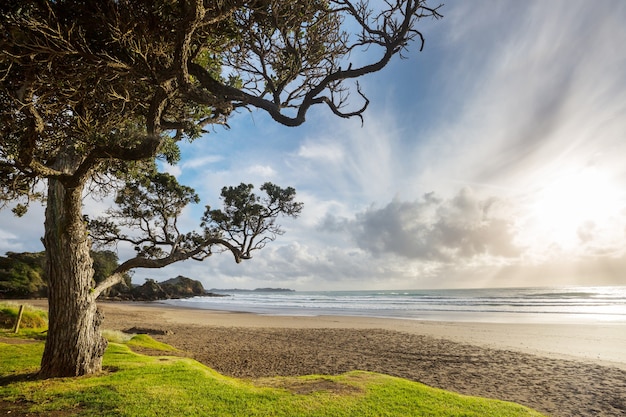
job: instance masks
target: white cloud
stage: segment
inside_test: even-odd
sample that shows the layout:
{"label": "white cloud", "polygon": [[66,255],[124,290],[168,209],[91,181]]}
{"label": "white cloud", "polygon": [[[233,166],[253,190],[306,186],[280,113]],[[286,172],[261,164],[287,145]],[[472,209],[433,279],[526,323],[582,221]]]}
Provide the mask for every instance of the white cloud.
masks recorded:
{"label": "white cloud", "polygon": [[321,143],[317,141],[313,141],[311,142],[302,144],[297,153],[298,156],[305,159],[316,160],[327,163],[336,164],[341,163],[344,157],[344,152],[342,147],[337,143],[329,143],[331,142]]}
{"label": "white cloud", "polygon": [[[480,200],[468,189],[462,189],[454,198],[447,200],[440,199],[431,193],[414,202],[393,201],[383,208],[370,208],[356,216],[354,220],[344,222],[341,227],[351,233],[357,245],[375,256],[393,254],[409,259],[450,263],[462,263],[466,260],[486,255],[494,257],[516,257],[521,253],[514,243],[513,222],[493,213],[499,203],[496,199]],[[326,224],[330,224],[332,219],[326,219]]]}
{"label": "white cloud", "polygon": [[619,16],[624,14],[624,3],[595,8],[584,2],[529,2],[517,4],[495,5],[460,2],[450,9],[453,31],[459,33],[447,53],[447,59],[454,62],[439,75],[443,91],[456,106],[448,108],[448,117],[429,131],[429,145],[418,149],[417,157],[421,165],[428,168],[423,177],[424,181],[439,182],[443,179],[511,187],[525,185],[538,179],[550,164],[578,159],[577,163],[585,163],[583,155],[592,155],[616,145],[616,138],[625,134],[623,123],[613,123],[612,130],[605,129],[606,121],[624,114],[626,78],[615,62],[624,59],[624,53],[615,55],[615,50],[624,43],[626,34]]}
{"label": "white cloud", "polygon": [[268,180],[276,176],[276,172],[271,166],[263,165],[253,165],[246,170],[250,175],[261,178],[265,180]]}
{"label": "white cloud", "polygon": [[178,178],[182,173],[182,169],[180,166],[176,165],[172,165],[167,163],[163,163],[162,166],[162,170],[167,173],[173,176]]}
{"label": "white cloud", "polygon": [[30,203],[28,212],[21,218],[16,217],[9,209],[0,210],[0,254],[10,251],[13,252],[21,252],[23,251],[34,252],[43,251],[43,246],[41,239],[45,233],[43,228],[45,207],[37,203]]}
{"label": "white cloud", "polygon": [[0,229],[0,253],[3,253],[11,251],[19,252],[21,249],[21,245],[19,241],[17,236],[11,232]]}

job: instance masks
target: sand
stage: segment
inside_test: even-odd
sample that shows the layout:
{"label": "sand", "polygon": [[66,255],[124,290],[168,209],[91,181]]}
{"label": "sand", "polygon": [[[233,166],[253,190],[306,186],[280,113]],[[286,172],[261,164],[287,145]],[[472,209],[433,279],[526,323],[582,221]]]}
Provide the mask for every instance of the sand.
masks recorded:
{"label": "sand", "polygon": [[[517,402],[552,416],[626,416],[626,326],[622,324],[604,324],[600,325],[457,323],[408,320],[326,316],[313,317],[270,316],[171,307],[160,303],[105,303],[99,303],[105,314],[104,329],[151,333],[155,339],[171,344],[192,357],[223,374],[243,378],[252,378],[283,375],[336,374],[358,369],[398,376],[459,393]],[[30,301],[31,304],[45,305],[45,301]]]}

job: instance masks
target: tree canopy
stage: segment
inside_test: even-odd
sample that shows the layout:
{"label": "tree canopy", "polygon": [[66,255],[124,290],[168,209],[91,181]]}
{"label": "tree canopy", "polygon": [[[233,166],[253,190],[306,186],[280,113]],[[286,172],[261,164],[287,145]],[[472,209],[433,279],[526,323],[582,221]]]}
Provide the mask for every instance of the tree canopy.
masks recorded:
{"label": "tree canopy", "polygon": [[[198,139],[210,125],[225,125],[236,109],[261,109],[282,125],[295,126],[303,123],[310,107],[323,104],[339,117],[361,117],[369,102],[356,83],[356,90],[363,102],[354,109],[348,110],[350,81],[383,68],[394,55],[401,55],[414,38],[423,46],[424,39],[416,24],[421,18],[440,18],[439,11],[418,0],[389,1],[375,7],[364,0],[317,0],[286,2],[281,0],[231,1],[173,0],[50,0],[9,1],[0,7],[0,136],[0,200],[10,204],[17,215],[25,214],[29,200],[51,198],[43,193],[41,179],[58,181],[67,190],[86,186],[108,193],[117,188],[121,209],[111,213],[126,226],[151,229],[139,239],[113,232],[112,224],[92,222],[93,236],[107,241],[125,240],[134,244],[145,259],[180,260],[183,246],[190,258],[201,258],[211,251],[198,246],[200,240],[218,232],[235,237],[223,227],[228,224],[241,231],[247,228],[234,218],[226,220],[222,213],[205,214],[204,225],[221,221],[210,230],[181,237],[174,221],[184,205],[199,199],[192,189],[178,184],[175,178],[156,172],[154,157],[174,163],[180,158],[179,141]],[[372,58],[366,64],[352,65],[350,58],[365,49]],[[238,261],[249,256],[252,246],[232,251]],[[267,194],[292,191],[266,188]],[[284,206],[278,205],[271,214],[279,215]],[[234,249],[224,239],[215,242]],[[268,240],[264,238],[256,242],[257,248]],[[169,245],[171,251],[166,255],[162,248]],[[274,234],[271,225],[263,230]]]}
{"label": "tree canopy", "polygon": [[[423,0],[388,0],[372,5],[366,0],[11,0],[0,3],[0,205],[10,205],[16,215],[23,215],[32,199],[46,200],[44,245],[46,250],[46,274],[49,280],[50,327],[40,373],[44,376],[80,375],[99,371],[106,342],[98,331],[102,318],[94,301],[103,291],[121,281],[125,272],[135,267],[158,267],[186,259],[203,259],[219,248],[230,251],[239,263],[282,232],[275,221],[279,215],[297,216],[301,209],[293,188],[264,184],[262,197],[255,195],[250,184],[222,189],[223,210],[207,207],[198,231],[182,232],[176,221],[185,205],[199,200],[193,189],[179,184],[174,177],[158,172],[158,159],[176,164],[180,157],[179,142],[197,140],[217,126],[228,127],[228,120],[237,110],[262,110],[283,126],[297,126],[304,123],[309,109],[322,105],[341,118],[361,117],[370,103],[356,82],[358,78],[384,68],[394,56],[401,56],[414,39],[421,49],[425,41],[417,26],[420,19],[440,17],[437,7],[431,8]],[[91,242],[132,242],[138,252],[96,285],[93,278]],[[82,214],[83,199],[87,192],[117,193],[117,208],[111,210],[107,219],[85,219]],[[350,93],[357,93],[358,104],[349,104]]]}
{"label": "tree canopy", "polygon": [[[287,2],[281,0],[231,1],[169,0],[71,0],[49,1],[8,1],[1,7],[0,114],[2,140],[0,151],[1,184],[5,201],[21,196],[33,196],[35,181],[41,177],[71,182],[88,173],[118,171],[120,161],[138,161],[160,156],[174,162],[178,157],[176,141],[197,139],[209,125],[225,125],[235,109],[259,107],[280,123],[291,126],[302,124],[310,107],[323,104],[340,117],[362,116],[369,102],[357,88],[363,102],[356,109],[348,110],[349,81],[383,68],[395,54],[401,54],[415,37],[423,45],[423,36],[416,28],[417,20],[440,15],[420,0],[389,1],[379,10],[364,1],[322,0]],[[58,154],[71,152],[78,154],[69,167],[58,168],[52,163]],[[367,64],[353,65],[349,58],[364,50],[378,54]]]}

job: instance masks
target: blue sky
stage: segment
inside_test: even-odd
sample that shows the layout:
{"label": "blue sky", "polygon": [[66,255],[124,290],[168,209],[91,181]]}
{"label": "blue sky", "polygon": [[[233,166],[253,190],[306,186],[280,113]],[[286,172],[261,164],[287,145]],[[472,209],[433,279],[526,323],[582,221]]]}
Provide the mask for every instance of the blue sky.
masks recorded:
{"label": "blue sky", "polygon": [[[139,284],[146,278],[166,279],[180,274],[201,280],[207,288],[287,287],[302,290],[450,288],[561,285],[626,285],[626,74],[626,2],[619,0],[598,2],[562,0],[540,1],[446,1],[443,20],[422,22],[427,45],[421,53],[413,46],[406,60],[396,60],[381,72],[360,81],[363,92],[372,100],[364,121],[339,119],[322,107],[308,114],[306,125],[296,128],[281,127],[261,112],[242,112],[230,120],[231,130],[218,129],[204,138],[184,147],[180,165],[164,168],[198,191],[204,204],[217,206],[220,187],[245,182],[260,186],[264,181],[295,187],[305,206],[300,219],[282,221],[286,233],[249,260],[237,266],[227,254],[213,256],[204,262],[186,262],[158,270],[137,270],[133,279]],[[34,206],[25,219],[16,220],[6,211],[0,213],[0,252],[43,249],[38,238],[43,234],[43,208]],[[199,223],[202,206],[188,209],[182,223],[190,229]],[[105,208],[105,203],[87,201],[85,211],[95,216]],[[121,260],[131,255],[124,247],[119,250]],[[354,93],[353,107],[361,105]]]}

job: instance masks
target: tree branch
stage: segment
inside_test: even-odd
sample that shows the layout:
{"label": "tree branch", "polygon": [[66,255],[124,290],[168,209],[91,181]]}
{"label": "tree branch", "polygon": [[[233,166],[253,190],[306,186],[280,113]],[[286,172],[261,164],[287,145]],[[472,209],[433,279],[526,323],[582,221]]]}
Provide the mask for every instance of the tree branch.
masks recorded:
{"label": "tree branch", "polygon": [[[251,64],[252,58],[245,60],[238,68],[242,73],[246,73],[254,79],[255,75],[265,81],[266,89],[262,91],[245,90],[226,85],[215,78],[203,66],[192,62],[188,63],[189,73],[196,78],[204,91],[195,90],[194,97],[206,96],[205,103],[212,104],[220,100],[233,102],[234,107],[254,106],[265,111],[276,121],[287,126],[298,126],[304,123],[308,110],[313,106],[324,102],[335,115],[344,118],[361,117],[370,103],[357,85],[358,94],[366,101],[359,109],[348,112],[340,110],[344,103],[341,92],[345,91],[341,85],[343,81],[357,78],[382,70],[389,62],[393,56],[401,52],[412,39],[419,37],[421,41],[420,50],[423,46],[423,36],[414,26],[416,20],[427,16],[439,18],[438,8],[427,8],[422,0],[390,1],[385,2],[389,7],[373,17],[367,2],[354,3],[348,0],[331,1],[337,8],[329,9],[329,13],[346,13],[353,17],[362,30],[359,41],[349,45],[346,40],[339,41],[347,53],[358,46],[365,47],[376,45],[383,49],[381,57],[373,63],[357,67],[349,65],[344,70],[335,63],[342,57],[338,55],[326,58],[326,63],[306,69],[303,62],[299,62],[298,70],[285,78],[274,80],[271,74],[276,74],[278,62],[270,62],[266,59],[283,40],[283,52],[297,60],[301,59],[299,50],[287,35],[288,31],[282,32],[284,37],[278,40],[256,36],[254,32],[249,35],[252,43],[248,51],[255,56],[260,69]],[[281,96],[288,83],[295,82],[299,78],[303,82],[296,86],[283,102]],[[288,115],[282,111],[286,108],[297,108],[296,115]],[[272,94],[270,99],[264,98],[268,91]],[[330,91],[330,96],[322,94],[326,91]],[[275,27],[279,27],[278,21],[274,21]],[[332,92],[340,94],[334,97]],[[248,29],[254,30],[254,25]]]}
{"label": "tree branch", "polygon": [[112,275],[99,283],[94,289],[92,293],[95,299],[106,290],[111,287],[121,282],[125,273],[133,269],[139,268],[158,269],[183,260],[192,259],[204,251],[210,253],[209,247],[213,245],[221,245],[227,248],[234,256],[236,263],[241,263],[241,260],[250,259],[250,256],[242,254],[240,250],[225,240],[217,238],[208,238],[200,246],[190,251],[176,251],[165,257],[157,259],[150,259],[140,256],[125,261],[114,270]]}

